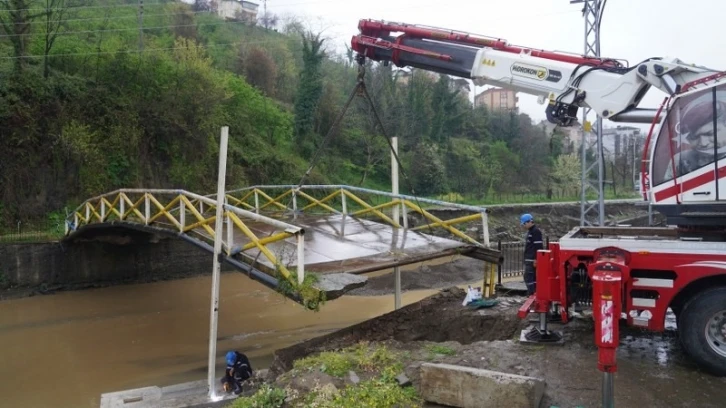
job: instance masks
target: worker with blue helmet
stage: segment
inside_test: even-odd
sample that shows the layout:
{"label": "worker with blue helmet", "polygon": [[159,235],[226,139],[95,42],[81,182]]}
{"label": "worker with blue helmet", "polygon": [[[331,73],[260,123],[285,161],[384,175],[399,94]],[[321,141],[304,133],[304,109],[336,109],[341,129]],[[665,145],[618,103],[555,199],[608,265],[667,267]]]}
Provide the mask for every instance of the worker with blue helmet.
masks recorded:
{"label": "worker with blue helmet", "polygon": [[539,228],[535,225],[534,217],[528,213],[520,215],[520,225],[528,231],[525,239],[524,260],[524,274],[523,278],[527,288],[528,295],[533,295],[536,291],[536,262],[537,252],[544,248],[542,233]]}
{"label": "worker with blue helmet", "polygon": [[226,367],[224,376],[221,381],[225,392],[235,391],[233,392],[238,395],[242,392],[242,383],[253,376],[253,370],[249,360],[245,354],[235,351],[228,351],[225,356]]}

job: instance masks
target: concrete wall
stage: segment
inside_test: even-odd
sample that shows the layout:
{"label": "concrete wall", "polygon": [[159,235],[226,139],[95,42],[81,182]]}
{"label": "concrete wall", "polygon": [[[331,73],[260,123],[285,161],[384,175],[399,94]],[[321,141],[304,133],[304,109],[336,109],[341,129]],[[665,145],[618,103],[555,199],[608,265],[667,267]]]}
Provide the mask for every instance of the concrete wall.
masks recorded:
{"label": "concrete wall", "polygon": [[[135,232],[122,235],[111,235],[98,237],[67,243],[56,242],[46,243],[0,244],[0,285],[25,288],[42,286],[51,288],[131,282],[144,282],[192,276],[203,274],[211,274],[212,260],[211,254],[181,239],[144,233]],[[229,265],[223,264],[221,269],[230,270]]]}

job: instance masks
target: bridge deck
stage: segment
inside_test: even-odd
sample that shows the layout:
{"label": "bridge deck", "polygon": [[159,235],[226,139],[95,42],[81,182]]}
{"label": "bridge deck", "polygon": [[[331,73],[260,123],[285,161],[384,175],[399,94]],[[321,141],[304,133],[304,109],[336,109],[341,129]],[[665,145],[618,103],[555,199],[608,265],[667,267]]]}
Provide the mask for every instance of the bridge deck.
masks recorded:
{"label": "bridge deck", "polygon": [[[369,220],[340,215],[317,215],[301,214],[295,220],[291,216],[278,218],[282,221],[305,228],[304,247],[305,270],[322,274],[346,272],[351,273],[363,273],[456,254],[461,249],[472,245],[458,241],[393,227],[389,225]],[[283,241],[267,244],[266,247],[286,266],[292,271],[297,262],[297,249],[295,237]],[[256,247],[243,253],[251,264],[256,260],[255,267],[271,270],[273,266]],[[277,232],[270,225],[246,220],[246,225],[261,239]],[[245,245],[251,241],[239,229],[235,229],[234,245]],[[194,232],[208,236],[202,228]]]}

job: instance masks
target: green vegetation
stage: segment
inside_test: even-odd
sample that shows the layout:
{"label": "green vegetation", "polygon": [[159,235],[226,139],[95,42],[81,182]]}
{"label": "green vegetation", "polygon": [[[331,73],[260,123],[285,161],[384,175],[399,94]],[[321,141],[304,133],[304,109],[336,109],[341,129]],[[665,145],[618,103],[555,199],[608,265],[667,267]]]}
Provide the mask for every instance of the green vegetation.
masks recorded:
{"label": "green vegetation", "polygon": [[264,384],[255,394],[250,397],[242,397],[237,399],[231,404],[230,408],[278,408],[282,407],[285,401],[286,395],[284,390]]}
{"label": "green vegetation", "polygon": [[450,347],[444,346],[437,344],[433,344],[429,346],[428,345],[427,349],[430,353],[434,354],[451,356],[456,354],[456,351]]}
{"label": "green vegetation", "polygon": [[318,275],[312,272],[306,272],[302,284],[298,284],[297,271],[290,271],[291,278],[286,280],[278,268],[276,271],[276,277],[278,280],[278,290],[281,294],[298,296],[301,299],[303,306],[310,310],[319,311],[321,306],[326,302],[326,294],[315,287],[315,285],[319,280]]}
{"label": "green vegetation", "polygon": [[308,371],[317,370],[335,377],[342,377],[352,370],[365,372],[382,371],[386,369],[390,369],[394,371],[402,369],[399,356],[391,351],[383,345],[372,346],[366,342],[362,342],[354,346],[349,347],[340,351],[332,351],[319,353],[319,354],[295,361],[294,368],[299,371]]}
{"label": "green vegetation", "polygon": [[[286,184],[298,182],[315,156],[315,169],[304,178],[306,183],[341,183],[388,190],[391,159],[383,133],[363,98],[356,98],[339,128],[323,146],[323,140],[356,82],[358,69],[351,53],[336,55],[332,41],[306,29],[299,20],[266,19],[266,28],[249,21],[222,20],[201,0],[192,5],[168,0],[144,4],[143,37],[139,36],[138,2],[127,0],[7,0],[0,2],[0,151],[0,235],[16,230],[17,222],[45,231],[44,221],[53,212],[60,227],[67,211],[90,196],[120,188],[148,187],[180,188],[205,194],[214,190],[220,126],[230,126],[228,189],[256,184]],[[405,76],[388,66],[367,63],[365,80],[388,136],[398,136],[403,170],[401,192],[432,197],[450,193],[470,203],[546,201],[562,198],[578,199],[580,160],[563,132],[549,133],[522,113],[489,111],[483,106],[472,107],[459,83],[448,77],[417,70]],[[620,187],[613,192],[633,191],[629,173],[616,173],[631,166],[617,166],[613,177]]]}
{"label": "green vegetation", "polygon": [[238,398],[232,405],[233,408],[278,408],[282,406],[297,407],[341,408],[356,407],[386,408],[401,407],[418,407],[423,403],[413,387],[401,387],[394,378],[403,372],[403,355],[390,350],[383,345],[370,345],[366,341],[339,351],[327,351],[295,361],[293,370],[282,376],[283,380],[315,372],[321,372],[337,378],[342,378],[352,371],[364,377],[359,383],[347,385],[339,390],[331,384],[315,386],[310,392],[301,395],[295,388],[265,385],[254,396]]}

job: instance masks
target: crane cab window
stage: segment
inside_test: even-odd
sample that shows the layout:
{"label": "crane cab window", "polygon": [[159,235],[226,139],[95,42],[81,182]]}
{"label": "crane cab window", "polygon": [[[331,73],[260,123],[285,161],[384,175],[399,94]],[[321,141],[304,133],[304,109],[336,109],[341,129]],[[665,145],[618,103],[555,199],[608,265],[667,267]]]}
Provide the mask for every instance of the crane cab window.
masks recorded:
{"label": "crane cab window", "polygon": [[670,108],[658,135],[653,160],[653,182],[654,186],[673,180],[674,176],[679,177],[709,165],[713,165],[716,161],[726,157],[726,84],[713,88],[708,88],[677,100]]}

